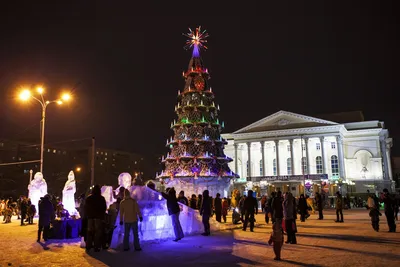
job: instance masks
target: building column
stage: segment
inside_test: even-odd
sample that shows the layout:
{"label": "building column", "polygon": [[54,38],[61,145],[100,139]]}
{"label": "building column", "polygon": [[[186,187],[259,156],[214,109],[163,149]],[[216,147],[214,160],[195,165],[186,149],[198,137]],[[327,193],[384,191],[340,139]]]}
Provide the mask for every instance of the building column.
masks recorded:
{"label": "building column", "polygon": [[235,165],[235,174],[238,174],[238,144],[236,143],[234,143],[234,149]]}
{"label": "building column", "polygon": [[294,159],[293,143],[293,139],[289,139],[290,146],[291,162],[291,175],[295,175]]}
{"label": "building column", "polygon": [[381,153],[384,163],[384,175],[383,179],[386,180],[390,179],[389,172],[388,156],[386,152],[387,149],[386,142],[384,139],[381,139],[380,142],[381,149]]}
{"label": "building column", "polygon": [[252,173],[251,175],[251,142],[248,142],[247,145],[248,153],[247,170],[247,176],[250,177],[251,177]]}
{"label": "building column", "polygon": [[325,146],[324,137],[322,137],[324,136],[320,137],[321,150],[321,154],[323,169],[323,174],[327,174],[327,161],[325,153]]}
{"label": "building column", "polygon": [[338,149],[338,156],[339,170],[339,174],[340,178],[345,179],[345,166],[344,161],[343,144],[343,138],[340,135],[336,136],[336,137]]}
{"label": "building column", "polygon": [[275,144],[276,160],[276,162],[277,176],[281,175],[280,174],[279,159],[279,140],[274,140]]}
{"label": "building column", "polygon": [[307,136],[305,139],[304,137],[305,145],[306,152],[307,168],[307,173],[305,174],[310,174],[310,163],[309,148],[308,143],[309,139]]}
{"label": "building column", "polygon": [[391,159],[390,153],[391,145],[390,143],[386,143],[386,154],[387,162],[388,172],[388,176],[389,180],[393,180],[392,172]]}
{"label": "building column", "polygon": [[262,171],[261,176],[266,176],[265,160],[265,152],[264,150],[265,146],[265,142],[263,141],[260,142],[261,146],[261,150],[262,162],[261,161],[262,167]]}

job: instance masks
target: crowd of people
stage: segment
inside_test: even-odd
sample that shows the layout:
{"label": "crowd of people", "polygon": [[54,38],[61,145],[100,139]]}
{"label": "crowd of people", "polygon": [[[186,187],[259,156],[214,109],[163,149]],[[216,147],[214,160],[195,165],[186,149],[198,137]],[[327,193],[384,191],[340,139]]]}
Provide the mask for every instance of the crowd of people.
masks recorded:
{"label": "crowd of people", "polygon": [[[261,212],[265,212],[265,223],[273,222],[272,232],[268,241],[273,247],[275,254],[275,260],[281,260],[280,255],[283,244],[297,244],[296,234],[297,230],[296,221],[299,215],[300,222],[304,222],[313,214],[317,213],[317,220],[324,220],[323,211],[326,206],[326,199],[316,191],[314,199],[302,194],[296,199],[291,192],[282,193],[281,191],[272,192],[270,196],[262,196],[260,205],[252,190],[247,191],[246,195],[232,195],[232,198],[221,198],[219,193],[213,198],[207,189],[197,196],[193,194],[190,198],[186,197],[184,191],[177,193],[173,187],[161,193],[166,200],[167,209],[170,216],[175,235],[175,243],[185,237],[179,220],[180,208],[179,203],[199,211],[204,227],[203,237],[211,235],[210,218],[215,215],[215,220],[220,223],[226,223],[228,211],[232,209],[237,210],[240,215],[240,220],[243,225],[242,230],[246,231],[248,226],[253,233],[257,214],[261,205]],[[141,250],[138,232],[138,222],[144,220],[140,208],[136,200],[132,198],[130,192],[123,187],[119,187],[119,193],[114,195],[116,201],[107,209],[105,198],[101,194],[100,186],[95,185],[87,196],[83,193],[79,198],[79,214],[82,219],[82,225],[80,235],[85,239],[85,247],[88,252],[92,249],[97,252],[103,249],[107,249],[111,242],[112,233],[116,226],[116,220],[119,212],[119,224],[124,226],[124,237],[123,246],[125,251],[129,251],[129,234],[133,232],[134,248],[137,252]],[[39,216],[38,225],[38,242],[43,238],[46,242],[51,235],[50,228],[52,221],[56,218],[62,219],[70,216],[67,210],[65,210],[59,198],[45,194],[38,203],[38,212],[27,196],[22,196],[15,201],[11,198],[0,202],[0,215],[4,216],[3,222],[10,223],[12,215],[17,215],[22,225],[33,223],[33,218],[37,212]],[[389,232],[395,232],[400,202],[400,192],[396,195],[391,195],[388,190],[384,189],[380,196],[368,192],[368,197],[365,206],[369,211],[372,227],[375,231],[379,231],[379,218],[382,214],[380,208],[382,203],[389,228]],[[333,205],[336,210],[336,223],[344,223],[343,210],[350,207],[347,199],[337,191]],[[284,243],[284,232],[288,238]],[[150,189],[155,190],[155,187],[149,184]]]}

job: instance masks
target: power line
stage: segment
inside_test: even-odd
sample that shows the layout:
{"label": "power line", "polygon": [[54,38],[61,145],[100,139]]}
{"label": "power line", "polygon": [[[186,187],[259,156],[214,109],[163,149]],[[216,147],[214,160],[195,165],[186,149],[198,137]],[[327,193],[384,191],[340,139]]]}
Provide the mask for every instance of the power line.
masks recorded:
{"label": "power line", "polygon": [[24,164],[39,162],[41,161],[39,160],[32,160],[30,161],[22,161],[18,162],[6,163],[0,163],[0,166],[17,165]]}

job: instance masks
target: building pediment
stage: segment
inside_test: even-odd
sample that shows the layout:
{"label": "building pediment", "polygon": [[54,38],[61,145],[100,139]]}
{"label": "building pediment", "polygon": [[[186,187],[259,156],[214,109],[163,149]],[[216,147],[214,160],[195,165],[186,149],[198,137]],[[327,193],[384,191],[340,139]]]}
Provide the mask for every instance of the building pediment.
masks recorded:
{"label": "building pediment", "polygon": [[325,120],[307,116],[290,112],[284,111],[280,111],[249,125],[233,133],[235,134],[250,133],[259,132],[288,129],[303,128],[322,126],[326,126],[337,125],[337,123]]}

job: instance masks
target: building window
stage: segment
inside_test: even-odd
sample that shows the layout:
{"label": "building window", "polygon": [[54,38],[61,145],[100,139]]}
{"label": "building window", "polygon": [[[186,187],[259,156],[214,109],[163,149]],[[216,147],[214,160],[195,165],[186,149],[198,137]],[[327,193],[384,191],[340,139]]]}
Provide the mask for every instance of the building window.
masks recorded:
{"label": "building window", "polygon": [[47,152],[50,152],[52,150],[48,149]]}
{"label": "building window", "polygon": [[107,161],[107,158],[104,159]]}
{"label": "building window", "polygon": [[291,145],[287,145],[287,151],[290,152],[291,152]]}
{"label": "building window", "polygon": [[260,163],[260,176],[264,175],[263,174],[263,162],[261,158]]}
{"label": "building window", "polygon": [[101,167],[103,164],[101,161],[100,163]]}
{"label": "building window", "polygon": [[321,174],[323,173],[323,169],[322,158],[321,156],[317,156],[316,159],[316,166],[317,174]]}
{"label": "building window", "polygon": [[273,159],[273,175],[276,176],[277,174],[277,164],[276,159]]}
{"label": "building window", "polygon": [[316,150],[320,150],[321,148],[321,144],[320,143],[316,143]]}
{"label": "building window", "polygon": [[96,154],[99,154],[99,151],[97,151]]}
{"label": "building window", "polygon": [[306,149],[306,145],[304,144],[302,144],[302,150],[305,151]]}
{"label": "building window", "polygon": [[0,145],[0,147],[4,147],[4,143],[1,142]]}
{"label": "building window", "polygon": [[335,142],[331,142],[331,147],[332,149],[336,149],[336,143]]}
{"label": "building window", "polygon": [[105,152],[105,156],[107,156],[107,152]]}
{"label": "building window", "polygon": [[99,153],[102,155],[103,155],[103,152]]}
{"label": "building window", "polygon": [[292,169],[291,158],[288,158],[287,161],[287,173],[288,175],[292,175]]}
{"label": "building window", "polygon": [[303,174],[307,174],[307,159],[306,157],[302,157],[301,162],[302,166],[302,170]]}
{"label": "building window", "polygon": [[57,151],[55,150],[53,150],[54,155]]}
{"label": "building window", "polygon": [[337,176],[339,175],[339,171],[338,158],[336,155],[332,155],[334,156],[331,156],[331,164],[332,172],[332,176]]}

